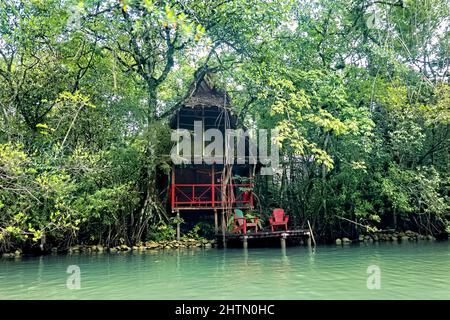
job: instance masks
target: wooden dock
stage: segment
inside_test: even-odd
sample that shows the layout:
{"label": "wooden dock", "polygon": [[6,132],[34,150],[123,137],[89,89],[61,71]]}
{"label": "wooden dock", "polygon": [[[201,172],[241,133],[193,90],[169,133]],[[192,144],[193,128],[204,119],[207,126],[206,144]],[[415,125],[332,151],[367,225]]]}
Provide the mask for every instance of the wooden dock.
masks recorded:
{"label": "wooden dock", "polygon": [[242,241],[244,248],[248,247],[248,240],[253,239],[257,239],[261,240],[268,239],[272,239],[276,238],[280,239],[281,246],[284,247],[287,239],[306,239],[310,244],[311,236],[309,229],[294,229],[296,230],[278,231],[261,231],[243,234],[244,233],[224,233],[226,234],[217,233],[215,238],[225,246],[228,241]]}

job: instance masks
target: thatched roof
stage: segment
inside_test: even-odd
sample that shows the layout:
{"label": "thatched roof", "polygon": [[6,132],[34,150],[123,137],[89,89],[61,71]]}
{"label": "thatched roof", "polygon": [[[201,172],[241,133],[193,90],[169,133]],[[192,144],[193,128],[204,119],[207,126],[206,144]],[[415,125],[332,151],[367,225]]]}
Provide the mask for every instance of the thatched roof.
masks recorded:
{"label": "thatched roof", "polygon": [[224,129],[229,128],[236,128],[237,118],[231,111],[231,99],[225,91],[214,87],[211,80],[211,75],[207,75],[192,84],[189,90],[190,94],[181,105],[174,113],[170,120],[170,127],[174,129],[178,128],[192,130],[194,121],[203,121],[205,124],[205,129],[212,128]]}
{"label": "thatched roof", "polygon": [[205,106],[212,107],[224,107],[226,108],[231,107],[231,100],[227,93],[223,90],[214,87],[211,79],[212,75],[206,74],[199,82],[195,82],[191,85],[189,90],[190,94],[188,98],[183,103],[184,106],[193,107]]}

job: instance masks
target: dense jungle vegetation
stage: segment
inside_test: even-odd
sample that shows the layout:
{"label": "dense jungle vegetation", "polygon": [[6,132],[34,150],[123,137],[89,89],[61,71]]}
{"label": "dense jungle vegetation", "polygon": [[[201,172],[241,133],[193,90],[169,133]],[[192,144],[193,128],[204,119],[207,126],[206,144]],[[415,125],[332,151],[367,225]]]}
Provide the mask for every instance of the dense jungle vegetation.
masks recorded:
{"label": "dense jungle vegetation", "polygon": [[5,0],[0,6],[0,252],[17,248],[38,248],[51,244],[63,247],[72,243],[133,244],[150,239],[173,236],[171,213],[166,210],[167,193],[158,186],[158,177],[170,172],[170,130],[167,124],[168,117],[186,96],[190,83],[208,73],[214,73],[214,81],[232,96],[235,112],[246,127],[279,129],[283,169],[275,176],[258,176],[256,192],[263,217],[275,205],[285,208],[294,224],[302,225],[309,219],[318,238],[325,240],[380,229],[414,230],[423,234],[441,235],[450,232],[449,194],[450,166],[449,2],[445,0],[318,0],[314,1],[264,0],[111,0],[107,1],[33,0]]}

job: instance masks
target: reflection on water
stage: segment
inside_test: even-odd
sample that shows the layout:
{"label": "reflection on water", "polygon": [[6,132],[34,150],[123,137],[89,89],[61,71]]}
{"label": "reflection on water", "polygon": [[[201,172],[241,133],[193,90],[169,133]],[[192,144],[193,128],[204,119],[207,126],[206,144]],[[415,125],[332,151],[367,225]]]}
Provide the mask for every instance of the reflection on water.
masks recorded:
{"label": "reflection on water", "polygon": [[[83,254],[12,259],[0,259],[0,299],[450,299],[450,246],[448,242],[418,242],[414,243],[396,243],[364,244],[348,246],[320,246],[314,249],[306,247],[270,248],[186,250],[158,252],[103,254]],[[78,265],[81,271],[81,290],[66,289],[67,270],[68,265]],[[367,290],[367,268],[371,265],[377,265],[381,271],[381,290]]]}

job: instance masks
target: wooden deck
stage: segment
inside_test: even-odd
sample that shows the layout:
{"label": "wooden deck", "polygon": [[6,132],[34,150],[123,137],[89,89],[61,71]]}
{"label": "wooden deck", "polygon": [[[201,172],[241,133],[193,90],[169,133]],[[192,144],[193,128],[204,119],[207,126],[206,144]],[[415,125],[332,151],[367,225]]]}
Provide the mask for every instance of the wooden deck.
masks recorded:
{"label": "wooden deck", "polygon": [[[276,238],[302,238],[311,236],[309,230],[305,229],[296,229],[298,230],[278,231],[260,231],[256,233],[249,233],[245,234],[237,233],[226,233],[225,235],[226,239],[237,239],[241,240],[248,239],[253,239]],[[216,235],[222,237],[222,234]]]}
{"label": "wooden deck", "polygon": [[255,233],[245,233],[247,234],[239,233],[225,233],[225,236],[221,233],[216,233],[216,239],[223,244],[224,241],[226,246],[227,241],[241,241],[246,248],[248,244],[248,240],[253,239],[265,240],[277,238],[280,239],[282,247],[286,245],[286,239],[305,239],[310,241],[310,231],[307,229],[294,229],[296,230],[280,231],[259,231]]}

